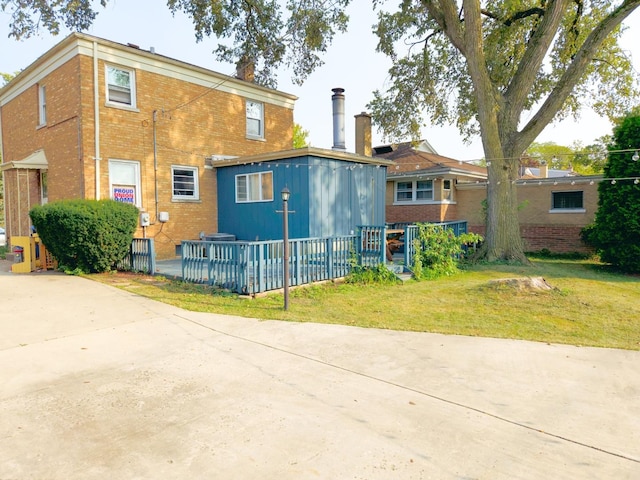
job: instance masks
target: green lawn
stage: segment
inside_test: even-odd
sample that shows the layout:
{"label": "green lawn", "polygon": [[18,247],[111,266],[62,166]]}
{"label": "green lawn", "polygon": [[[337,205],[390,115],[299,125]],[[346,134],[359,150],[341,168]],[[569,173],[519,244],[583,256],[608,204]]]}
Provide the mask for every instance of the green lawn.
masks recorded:
{"label": "green lawn", "polygon": [[[331,283],[290,290],[290,311],[284,312],[282,293],[273,293],[252,300],[204,287],[139,275],[125,274],[104,274],[91,277],[141,295],[194,311],[219,313],[264,319],[340,324],[364,327],[531,340],[536,341],[640,350],[640,277],[614,274],[592,261],[534,259],[530,267],[506,265],[475,265],[454,276],[419,282],[412,281],[392,286]],[[519,292],[510,287],[489,285],[492,279],[543,276],[555,290]]]}

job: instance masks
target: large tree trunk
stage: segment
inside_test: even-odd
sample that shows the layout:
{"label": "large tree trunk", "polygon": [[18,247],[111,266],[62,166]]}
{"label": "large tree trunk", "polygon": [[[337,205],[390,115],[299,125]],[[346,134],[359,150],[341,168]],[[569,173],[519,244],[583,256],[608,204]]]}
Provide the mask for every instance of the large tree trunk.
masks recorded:
{"label": "large tree trunk", "polygon": [[489,176],[489,182],[487,186],[487,209],[486,240],[480,255],[489,261],[504,260],[524,263],[528,263],[524,252],[519,225],[517,191],[515,182],[518,174],[518,161],[514,159],[505,159],[507,160],[491,161],[488,166]]}
{"label": "large tree trunk", "polygon": [[490,261],[503,260],[528,263],[523,248],[519,225],[517,195],[515,182],[518,177],[519,153],[514,155],[508,143],[513,136],[516,125],[505,121],[503,113],[505,106],[503,97],[494,88],[485,62],[482,46],[482,33],[479,3],[471,0],[464,1],[465,24],[463,50],[466,57],[469,73],[475,87],[478,112],[478,120],[481,126],[481,134],[485,156],[488,166],[486,237],[484,246],[478,254]]}

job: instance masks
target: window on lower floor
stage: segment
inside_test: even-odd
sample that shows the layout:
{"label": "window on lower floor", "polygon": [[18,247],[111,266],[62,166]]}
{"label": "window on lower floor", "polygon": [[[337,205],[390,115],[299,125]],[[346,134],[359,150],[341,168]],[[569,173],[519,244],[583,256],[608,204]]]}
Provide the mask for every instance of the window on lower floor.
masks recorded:
{"label": "window on lower floor", "polygon": [[273,172],[258,172],[249,174],[241,175],[236,175],[236,203],[273,201]]}
{"label": "window on lower floor", "polygon": [[568,191],[566,192],[552,192],[552,210],[584,210],[583,195],[583,191]]}
{"label": "window on lower floor", "polygon": [[43,205],[48,203],[48,174],[47,170],[40,170],[40,180],[41,200],[41,204]]}
{"label": "window on lower floor", "polygon": [[141,208],[140,167],[140,163],[136,161],[118,160],[109,160],[109,172],[110,198],[117,201],[134,205]]}
{"label": "window on lower floor", "polygon": [[198,177],[198,171],[197,167],[172,166],[172,199],[177,200],[195,200],[199,199]]}
{"label": "window on lower floor", "polygon": [[450,179],[444,179],[443,182],[443,188],[442,199],[445,200],[452,200],[452,185],[453,181]]}
{"label": "window on lower floor", "polygon": [[429,201],[433,200],[433,180],[412,180],[410,181],[398,181],[395,185],[395,202],[414,202]]}

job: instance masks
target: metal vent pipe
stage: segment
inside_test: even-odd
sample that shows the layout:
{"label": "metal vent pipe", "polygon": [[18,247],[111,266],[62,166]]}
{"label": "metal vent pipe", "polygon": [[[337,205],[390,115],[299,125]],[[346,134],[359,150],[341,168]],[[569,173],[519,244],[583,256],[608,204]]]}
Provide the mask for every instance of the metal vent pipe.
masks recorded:
{"label": "metal vent pipe", "polygon": [[344,88],[333,88],[332,102],[333,110],[333,150],[346,150],[345,141],[345,103]]}

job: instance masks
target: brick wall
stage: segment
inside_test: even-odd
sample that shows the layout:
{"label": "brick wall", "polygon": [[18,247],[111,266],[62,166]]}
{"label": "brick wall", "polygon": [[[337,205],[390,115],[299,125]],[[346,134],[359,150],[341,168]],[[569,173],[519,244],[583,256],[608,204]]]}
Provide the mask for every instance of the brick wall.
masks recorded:
{"label": "brick wall", "polygon": [[[218,231],[217,187],[215,170],[204,168],[204,158],[212,154],[242,156],[288,149],[292,148],[293,128],[293,110],[264,102],[265,135],[263,140],[246,139],[245,97],[186,82],[166,75],[136,69],[137,111],[105,106],[105,64],[100,60],[99,71],[101,166],[100,182],[102,199],[109,196],[109,182],[108,159],[139,161],[141,170],[142,208],[151,214],[152,225],[147,228],[147,236],[154,237],[159,258],[171,257],[183,239],[197,239],[200,232],[213,233]],[[194,201],[172,200],[171,165],[198,167],[199,199]],[[93,132],[85,128],[85,174],[88,194],[95,183],[95,163],[87,157],[94,149]],[[164,224],[156,221],[155,186],[157,180],[158,200],[157,211],[168,212],[170,221]],[[93,91],[83,97],[83,110],[86,116],[93,111]],[[157,173],[154,168],[154,110],[156,137]],[[83,58],[84,63],[91,62],[91,58]]]}
{"label": "brick wall", "polygon": [[[386,222],[391,223],[418,222],[434,222],[453,221],[459,219],[458,210],[458,203],[440,203],[412,204],[400,205],[394,204],[394,181],[388,181],[386,187],[386,192],[385,196],[386,204]],[[442,188],[442,180],[437,178],[434,182],[434,197],[436,202],[440,201],[443,195]]]}
{"label": "brick wall", "polygon": [[[225,82],[213,77],[209,87],[185,80],[185,76],[177,75],[174,64],[151,61],[140,62],[150,68],[135,68],[136,109],[115,108],[106,104],[105,62],[98,61],[98,101],[100,129],[100,160],[96,161],[94,106],[93,57],[77,55],[46,75],[42,74],[24,91],[2,107],[2,131],[5,162],[21,160],[39,149],[44,149],[48,164],[49,201],[70,198],[96,198],[96,166],[99,170],[100,198],[110,198],[109,159],[140,162],[141,208],[151,214],[152,225],[146,231],[147,236],[155,238],[158,258],[171,257],[182,240],[198,238],[199,232],[214,233],[218,229],[216,170],[205,169],[205,157],[212,155],[243,156],[292,149],[293,127],[293,110],[278,99],[280,94],[240,82],[229,92],[216,87],[236,81],[231,79]],[[171,165],[198,168],[199,199],[191,201],[172,200]],[[264,104],[264,139],[256,140],[246,138],[245,94]],[[13,217],[7,219],[7,225],[24,225],[19,234],[27,234],[30,223],[24,198],[18,199],[18,189],[7,182],[7,210]],[[46,126],[38,126],[38,84],[46,85],[47,121]],[[155,211],[169,212],[170,221],[164,225],[156,221]],[[40,188],[32,188],[29,195],[30,204],[40,203]],[[132,68],[131,51],[122,57],[126,68]],[[157,169],[154,160],[154,111],[157,111],[155,124]],[[39,182],[39,171],[31,170],[30,175]],[[5,178],[11,180],[12,171],[6,171]]]}
{"label": "brick wall", "polygon": [[[590,179],[568,179],[536,181],[518,185],[517,191],[518,195],[520,228],[526,251],[536,251],[547,249],[555,253],[591,253],[592,250],[583,243],[580,237],[580,232],[584,226],[588,225],[594,221],[598,200],[598,182]],[[456,193],[458,220],[468,220],[469,231],[485,235],[483,201],[486,197],[486,190],[484,186],[468,185],[458,189]],[[564,212],[553,211],[551,203],[553,192],[565,192],[568,191],[583,191],[584,212]]]}
{"label": "brick wall", "polygon": [[[2,127],[4,162],[17,161],[22,160],[37,150],[43,149],[49,164],[48,175],[49,201],[64,198],[78,198],[83,196],[83,179],[81,162],[79,102],[78,95],[79,62],[77,57],[67,62],[32,85],[21,94],[2,107]],[[20,173],[11,170],[5,171],[5,178],[12,179],[12,173],[20,177],[29,172],[29,201],[25,203],[25,190],[22,184],[8,183],[6,188],[7,228],[9,235],[30,235],[30,220],[28,214],[30,208],[41,203],[40,192],[40,171],[21,169]],[[39,85],[44,85],[46,89],[47,111],[46,125],[39,127]]]}

